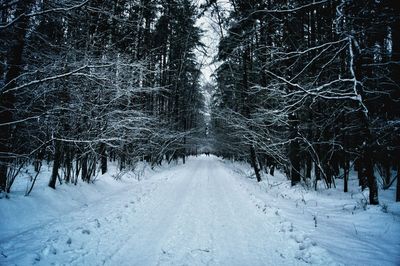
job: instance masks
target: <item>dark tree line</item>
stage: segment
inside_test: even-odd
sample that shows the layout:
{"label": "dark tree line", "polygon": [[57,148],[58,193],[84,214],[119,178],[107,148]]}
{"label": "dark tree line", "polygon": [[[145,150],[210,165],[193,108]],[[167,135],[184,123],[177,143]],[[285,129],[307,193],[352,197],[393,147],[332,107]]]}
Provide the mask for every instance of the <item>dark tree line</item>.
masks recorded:
{"label": "dark tree line", "polygon": [[[2,0],[0,4],[0,190],[9,192],[16,177],[25,165],[33,163],[38,173],[44,160],[53,162],[53,170],[49,185],[55,189],[57,180],[75,183],[80,179],[89,182],[98,171],[106,173],[108,160],[117,161],[121,169],[133,167],[138,160],[145,160],[154,165],[165,159],[170,162],[194,153],[204,131],[203,102],[199,81],[200,71],[194,51],[200,44],[201,30],[196,27],[197,7],[190,0],[59,0],[55,1],[33,0]],[[319,179],[328,187],[335,186],[335,178],[344,178],[344,191],[348,190],[349,171],[352,167],[357,171],[361,187],[370,189],[370,204],[378,204],[378,185],[389,188],[399,176],[400,140],[400,87],[400,11],[395,0],[367,1],[327,0],[316,1],[298,0],[230,0],[231,12],[227,18],[220,2],[209,0],[202,7],[211,9],[220,25],[221,37],[218,58],[221,64],[215,74],[217,85],[212,111],[212,135],[215,140],[214,151],[224,157],[248,160],[254,169],[257,180],[261,181],[261,170],[273,173],[276,166],[284,169],[294,185],[300,182],[316,187]],[[399,181],[396,199],[400,200]]]}
{"label": "dark tree line", "polygon": [[[335,186],[335,178],[344,178],[344,192],[348,190],[349,170],[353,167],[358,173],[361,188],[369,188],[371,204],[378,204],[378,185],[388,188],[399,177],[400,139],[400,12],[398,2],[393,0],[371,1],[325,0],[319,1],[292,0],[231,0],[232,11],[223,21],[226,32],[220,42],[218,58],[221,64],[216,73],[217,89],[214,97],[212,120],[217,152],[224,157],[248,160],[254,168],[257,179],[261,180],[260,171],[268,169],[272,175],[275,167],[283,167],[294,185],[302,181],[316,187],[319,179],[328,187]],[[209,1],[208,6],[218,13],[216,1]],[[400,181],[397,181],[397,200],[400,201]]]}
{"label": "dark tree line", "polygon": [[49,186],[55,188],[57,181],[77,183],[79,179],[89,183],[98,171],[106,173],[108,160],[117,161],[121,169],[133,167],[138,160],[145,160],[154,165],[160,163],[163,159],[176,160],[195,152],[194,148],[198,138],[204,132],[203,103],[199,80],[200,71],[194,52],[195,48],[200,45],[201,30],[195,26],[197,15],[196,7],[188,0],[59,0],[53,1],[35,0],[2,0],[0,6],[0,190],[10,192],[12,184],[24,165],[33,163],[38,173],[44,160],[54,162]]}

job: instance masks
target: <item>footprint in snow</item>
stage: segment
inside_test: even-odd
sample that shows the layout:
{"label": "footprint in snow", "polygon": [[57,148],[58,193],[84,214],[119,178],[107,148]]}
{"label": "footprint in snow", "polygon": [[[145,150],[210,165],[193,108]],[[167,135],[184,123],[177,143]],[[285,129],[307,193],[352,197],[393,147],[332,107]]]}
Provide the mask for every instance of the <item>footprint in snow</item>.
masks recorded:
{"label": "footprint in snow", "polygon": [[284,255],[284,254],[277,250],[274,251],[280,255],[280,257],[285,258],[286,258]]}
{"label": "footprint in snow", "polygon": [[90,230],[86,229],[83,229],[82,232],[82,234],[85,234],[90,235],[91,231],[90,233]]}
{"label": "footprint in snow", "polygon": [[298,251],[295,256],[296,259],[301,260],[309,264],[324,265],[341,265],[339,264],[334,262],[330,257],[326,250],[317,246],[311,246],[309,247]]}
{"label": "footprint in snow", "polygon": [[302,233],[298,233],[296,234],[292,234],[290,237],[294,240],[295,240],[296,243],[303,243],[306,238],[309,238]]}
{"label": "footprint in snow", "polygon": [[96,219],[98,218],[94,219],[95,226],[98,228],[100,228],[101,225],[98,219]]}
{"label": "footprint in snow", "polygon": [[49,245],[47,246],[42,250],[42,254],[45,256],[48,256],[49,254],[56,255],[57,253],[56,247],[55,249],[53,245]]}
{"label": "footprint in snow", "polygon": [[32,263],[33,265],[39,263],[41,261],[41,257],[40,254],[36,253],[31,255],[32,259]]}
{"label": "footprint in snow", "polygon": [[303,233],[294,234],[290,237],[293,239],[299,244],[298,248],[299,248],[295,256],[296,259],[301,260],[307,263],[313,264],[324,265],[337,265],[332,260],[325,249],[318,247],[316,242]]}
{"label": "footprint in snow", "polygon": [[289,232],[293,232],[294,230],[293,224],[291,222],[285,221],[283,222],[281,222],[281,227],[280,232],[284,232],[282,233]]}

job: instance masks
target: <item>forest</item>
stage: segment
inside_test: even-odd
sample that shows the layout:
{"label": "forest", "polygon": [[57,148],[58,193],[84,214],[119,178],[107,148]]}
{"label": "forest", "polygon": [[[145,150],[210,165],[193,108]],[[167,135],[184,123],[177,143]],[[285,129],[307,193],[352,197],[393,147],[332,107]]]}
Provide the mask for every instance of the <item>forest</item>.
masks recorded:
{"label": "forest", "polygon": [[0,132],[1,144],[0,189],[9,192],[14,181],[22,167],[27,164],[34,164],[38,173],[44,160],[53,161],[53,170],[48,186],[55,188],[58,179],[76,184],[79,179],[88,183],[99,168],[105,174],[108,160],[118,161],[121,170],[134,167],[136,161],[145,160],[154,165],[164,160],[177,160],[195,152],[196,144],[199,140],[203,126],[202,113],[203,103],[199,80],[200,70],[194,54],[195,47],[199,45],[200,29],[195,27],[196,10],[189,0],[173,4],[168,1],[83,1],[79,0],[55,1],[24,1],[1,1],[1,50],[0,54],[1,98]]}
{"label": "forest", "polygon": [[[263,171],[273,175],[276,168],[284,172],[294,185],[301,183],[313,190],[320,182],[327,188],[336,187],[336,179],[343,179],[343,191],[347,193],[349,173],[352,169],[357,170],[360,188],[369,190],[369,204],[379,204],[378,190],[397,185],[396,201],[400,201],[400,28],[400,9],[396,0],[364,1],[340,0],[233,0],[226,1],[153,0],[1,0],[0,5],[0,191],[10,194],[14,182],[27,165],[32,165],[38,174],[44,162],[53,163],[48,185],[54,189],[60,183],[90,182],[98,172],[106,173],[109,162],[117,162],[120,171],[133,170],[138,162],[145,161],[154,166],[186,158],[207,151],[226,159],[251,163],[257,181],[261,181]],[[208,54],[207,47],[201,40],[204,32],[195,22],[207,13],[212,15],[219,36],[218,53],[212,56],[217,67],[209,84],[202,83],[202,65],[198,60],[198,51]],[[205,87],[212,91],[211,103],[208,107],[204,95]],[[38,175],[31,177],[29,195]]]}
{"label": "forest", "polygon": [[[399,70],[400,42],[399,5],[394,1],[272,1],[232,1],[233,9],[229,17],[226,34],[220,40],[218,58],[222,62],[215,75],[218,84],[212,114],[217,153],[227,157],[244,159],[250,161],[259,182],[261,170],[269,170],[272,175],[276,166],[283,168],[293,185],[302,182],[316,188],[319,179],[329,188],[335,186],[335,178],[344,179],[344,192],[348,191],[348,176],[351,168],[358,172],[359,185],[364,189],[369,188],[369,204],[378,204],[378,184],[384,188],[390,187],[399,174],[400,142],[399,121],[400,109]],[[400,201],[400,182],[397,182],[397,201]]]}

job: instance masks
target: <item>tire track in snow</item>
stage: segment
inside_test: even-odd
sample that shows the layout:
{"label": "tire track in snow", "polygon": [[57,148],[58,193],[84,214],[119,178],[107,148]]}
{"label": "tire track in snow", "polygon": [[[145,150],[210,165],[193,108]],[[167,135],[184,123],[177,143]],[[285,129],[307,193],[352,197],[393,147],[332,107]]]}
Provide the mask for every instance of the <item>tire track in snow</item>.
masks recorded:
{"label": "tire track in snow", "polygon": [[173,227],[179,219],[179,215],[183,213],[181,210],[184,206],[185,198],[189,196],[192,179],[188,178],[184,178],[186,172],[188,175],[194,170],[184,165],[181,168],[179,174],[171,178],[162,186],[148,197],[145,202],[141,202],[136,214],[137,218],[137,225],[138,231],[130,236],[109,260],[106,264],[111,265],[126,265],[128,260],[131,265],[156,265],[158,256],[163,253],[162,240],[168,232],[170,227]]}
{"label": "tire track in snow", "polygon": [[213,238],[212,234],[213,230],[210,230],[212,223],[210,219],[204,219],[204,217],[213,217],[213,210],[210,206],[210,195],[209,191],[211,190],[209,180],[209,167],[205,168],[203,164],[198,164],[192,172],[186,174],[185,178],[190,180],[190,187],[187,188],[187,196],[182,206],[180,213],[180,219],[176,220],[177,223],[170,229],[162,244],[164,254],[159,255],[157,265],[209,265],[213,263]]}
{"label": "tire track in snow", "polygon": [[[298,244],[286,235],[279,232],[278,223],[268,221],[268,217],[257,207],[241,185],[240,180],[232,174],[230,169],[214,156],[190,158],[185,165],[175,167],[171,170],[156,175],[161,177],[138,183],[142,188],[127,188],[117,195],[107,197],[92,206],[87,206],[44,225],[35,232],[26,232],[18,236],[25,243],[18,247],[25,249],[29,242],[33,242],[32,248],[28,249],[32,254],[26,260],[15,258],[20,264],[27,265],[37,264],[42,265],[56,264],[65,265],[229,265],[305,265],[306,263],[295,258]],[[50,236],[39,236],[52,231]]]}

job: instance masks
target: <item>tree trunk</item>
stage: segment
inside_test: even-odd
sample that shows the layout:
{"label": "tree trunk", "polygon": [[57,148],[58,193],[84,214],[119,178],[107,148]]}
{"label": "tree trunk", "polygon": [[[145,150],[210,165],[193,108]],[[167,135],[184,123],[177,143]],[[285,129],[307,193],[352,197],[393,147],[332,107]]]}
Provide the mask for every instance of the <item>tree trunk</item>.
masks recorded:
{"label": "tree trunk", "polygon": [[101,171],[103,175],[107,172],[107,162],[106,145],[103,143],[101,143],[100,148],[101,164]]}
{"label": "tree trunk", "polygon": [[365,174],[367,178],[368,185],[369,191],[369,198],[370,204],[374,205],[378,205],[379,204],[378,195],[378,188],[376,179],[374,173],[373,167],[374,165],[372,161],[371,154],[365,154],[364,162],[365,166]]}
{"label": "tree trunk", "polygon": [[356,86],[357,93],[360,98],[360,110],[358,113],[360,117],[361,129],[361,133],[363,138],[362,155],[362,166],[365,171],[365,176],[367,180],[367,184],[369,189],[369,196],[370,204],[375,205],[379,204],[378,195],[378,188],[376,179],[373,168],[374,164],[373,159],[372,140],[372,136],[370,128],[370,119],[367,110],[365,110],[366,107],[362,105],[365,98],[365,94],[364,89],[360,82],[362,80],[362,76],[364,75],[362,67],[364,61],[369,62],[370,59],[365,55],[363,56],[359,53],[353,55],[353,45],[355,45],[351,41],[349,49],[351,49],[351,60],[354,60],[354,77],[358,82]]}
{"label": "tree trunk", "polygon": [[344,168],[343,166],[344,172],[344,177],[343,175],[344,181],[344,192],[348,192],[348,186],[349,170],[349,162],[346,157],[345,155],[344,162]]}
{"label": "tree trunk", "polygon": [[384,184],[382,185],[387,186],[391,181],[391,161],[388,153],[384,152],[383,158],[384,158],[383,162],[381,164],[382,168],[382,172]]}
{"label": "tree trunk", "polygon": [[54,161],[52,170],[52,174],[48,186],[54,189],[55,189],[56,181],[57,181],[58,173],[61,163],[61,141],[59,140],[55,140],[55,150]]}
{"label": "tree trunk", "polygon": [[[397,16],[393,22],[392,28],[392,61],[397,63],[391,65],[391,78],[393,81],[393,87],[394,85],[392,96],[391,94],[392,99],[398,99],[394,101],[395,108],[397,115],[400,113],[399,105],[397,100],[399,99],[400,95],[400,64],[397,64],[400,60],[400,18]],[[396,197],[396,201],[400,201],[400,157],[400,149],[398,148],[400,145],[400,135],[398,129],[397,131],[394,146],[397,146],[397,150],[394,154],[397,159],[397,178]],[[396,14],[399,14],[400,10],[399,6],[398,1],[393,0],[389,1],[394,9]]]}
{"label": "tree trunk", "polygon": [[306,172],[305,176],[307,179],[311,179],[312,165],[312,159],[310,155],[308,154],[307,153],[306,164]]}
{"label": "tree trunk", "polygon": [[185,159],[186,155],[186,135],[184,138],[184,147],[182,148],[183,152],[182,156],[183,162],[184,165],[186,162],[186,157]]}
{"label": "tree trunk", "polygon": [[126,151],[125,147],[124,147],[121,154],[120,155],[120,171],[121,171],[125,168],[126,164],[126,158],[125,151]]}
{"label": "tree trunk", "polygon": [[257,158],[254,147],[251,144],[250,149],[250,151],[251,163],[256,175],[257,182],[261,182],[262,181],[260,173],[260,169],[258,167]]}
{"label": "tree trunk", "polygon": [[88,156],[86,155],[84,155],[81,160],[81,164],[82,172],[81,170],[82,175],[81,177],[83,182],[89,182],[90,178],[90,173],[88,173]]}
{"label": "tree trunk", "polygon": [[259,157],[257,157],[257,159],[259,167],[260,172],[263,172],[263,167],[264,167],[262,163],[263,161],[263,159]]}
{"label": "tree trunk", "polygon": [[[9,91],[16,85],[14,79],[18,77],[22,69],[22,57],[25,44],[25,37],[27,30],[29,19],[24,16],[15,23],[14,28],[14,40],[11,44],[7,54],[8,58],[7,62],[9,66],[5,76],[4,84],[8,84],[4,88],[0,97],[0,173],[0,191],[5,191],[7,183],[8,166],[11,160],[8,156],[12,152],[11,148],[12,144],[12,128],[9,123],[13,121],[13,111],[15,99],[14,91]],[[32,1],[18,1],[16,7],[15,18],[26,12],[31,2]]]}
{"label": "tree trunk", "polygon": [[[6,191],[7,179],[7,171],[8,173],[7,160],[4,158],[1,159],[0,170],[0,192],[2,191]],[[3,144],[0,144],[0,152],[2,152],[7,151]]]}
{"label": "tree trunk", "polygon": [[293,186],[300,182],[301,181],[300,176],[300,160],[299,155],[300,149],[298,141],[296,138],[297,134],[297,125],[295,121],[293,121],[293,115],[291,115],[292,117],[291,126],[290,133],[291,141],[289,147],[289,158],[291,165],[290,173],[291,181],[291,185]]}
{"label": "tree trunk", "polygon": [[69,183],[71,181],[72,171],[72,147],[69,145],[68,144],[65,148],[65,175],[64,179],[66,183]]}
{"label": "tree trunk", "polygon": [[397,172],[397,179],[396,194],[396,202],[400,202],[400,161],[398,161]]}
{"label": "tree trunk", "polygon": [[328,162],[325,166],[326,183],[327,183],[328,188],[332,188],[333,178],[333,172],[330,164]]}
{"label": "tree trunk", "polygon": [[275,164],[271,165],[269,174],[272,176],[274,176],[275,165],[273,165]]}
{"label": "tree trunk", "polygon": [[80,167],[81,163],[81,159],[79,155],[79,154],[76,155],[75,170],[75,178],[74,183],[76,186],[78,179],[78,177],[80,172],[81,166]]}

